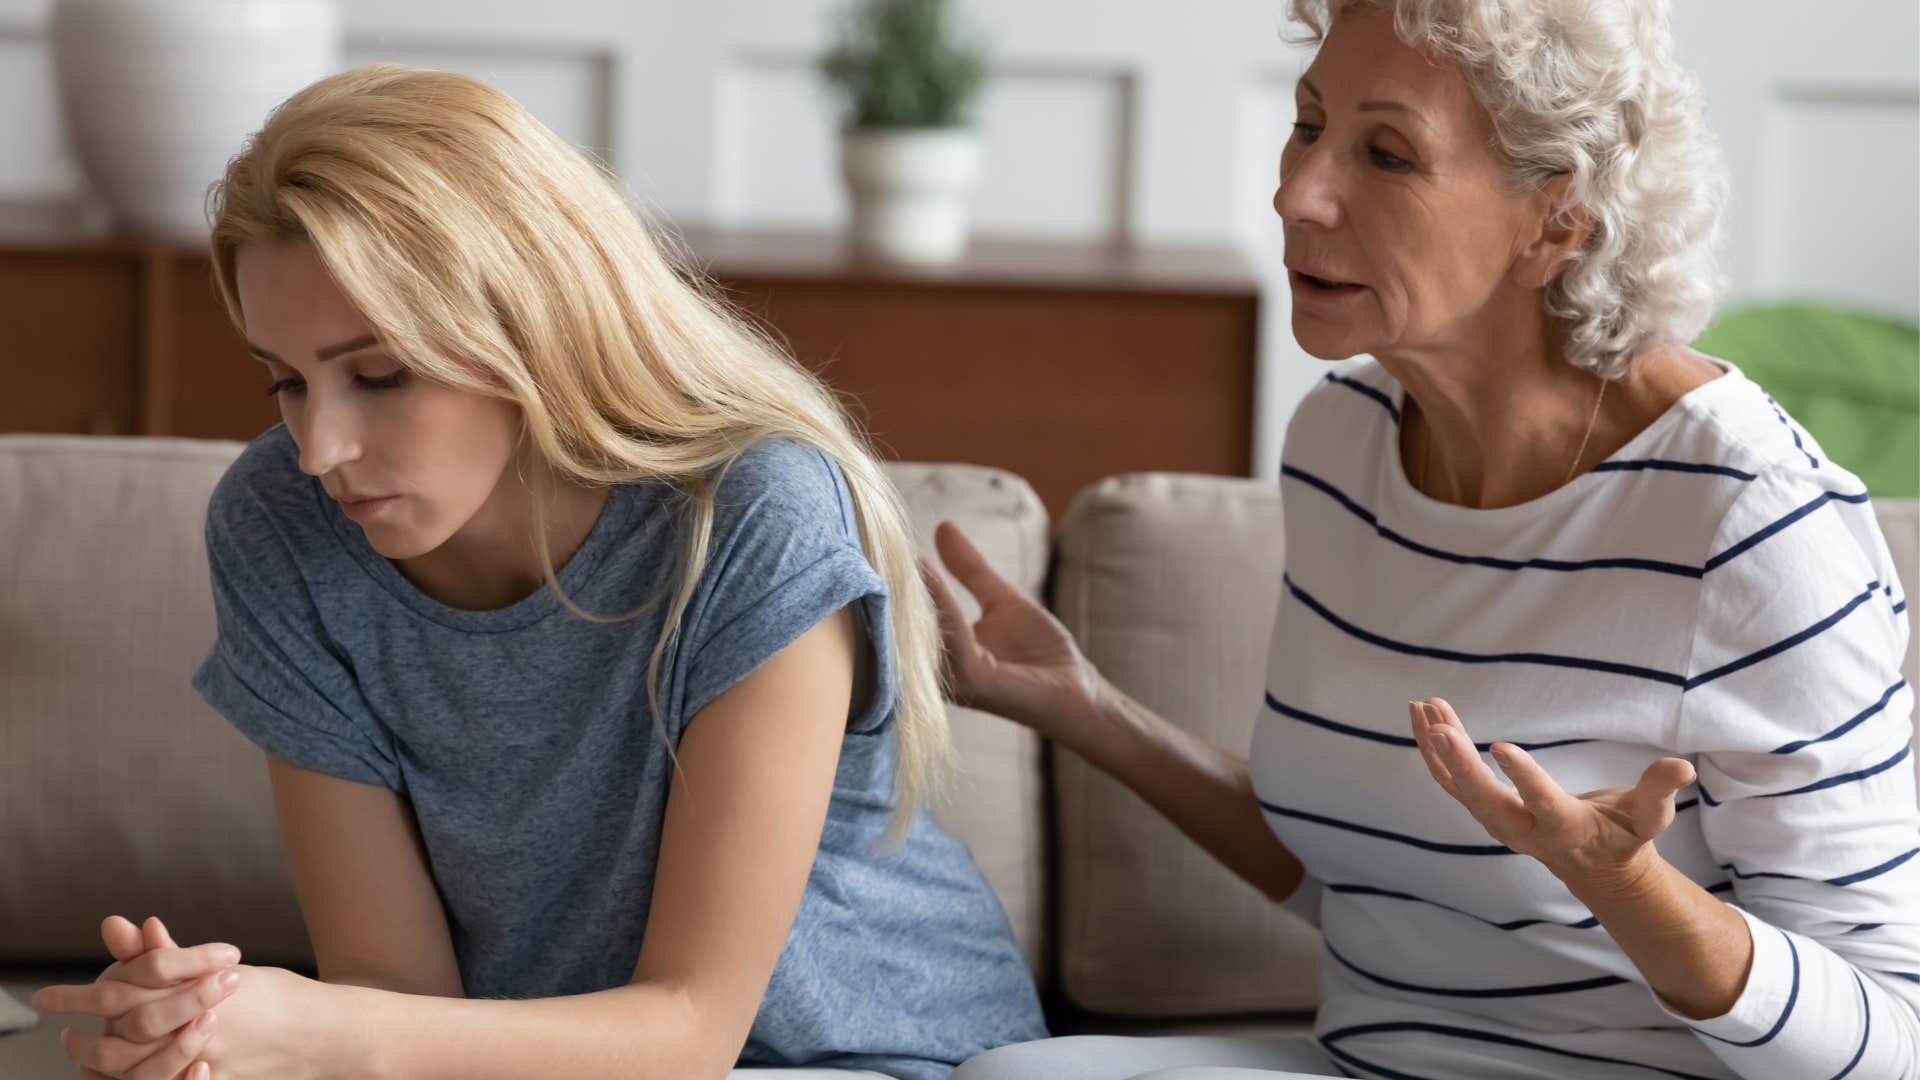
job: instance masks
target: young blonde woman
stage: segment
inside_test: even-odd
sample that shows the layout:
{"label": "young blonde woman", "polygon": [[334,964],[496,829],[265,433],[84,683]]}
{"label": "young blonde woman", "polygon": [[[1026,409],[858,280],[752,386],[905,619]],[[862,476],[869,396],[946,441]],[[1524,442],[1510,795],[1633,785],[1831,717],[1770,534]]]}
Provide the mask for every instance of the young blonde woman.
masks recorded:
{"label": "young blonde woman", "polygon": [[453,74],[377,65],[325,79],[288,100],[232,162],[210,201],[217,283],[285,418],[245,450],[214,493],[206,529],[220,635],[193,685],[263,750],[320,978],[240,964],[231,946],[175,947],[162,927],[110,920],[105,935],[118,962],[91,986],[50,988],[37,1004],[108,1019],[103,1036],[69,1035],[68,1053],[79,1066],[112,1077],[725,1077],[736,1065],[931,1079],[982,1049],[1044,1034],[1033,987],[1000,908],[962,847],[917,810],[936,785],[949,749],[937,679],[938,626],[913,562],[901,505],[826,388],[675,272],[610,179],[499,92]]}

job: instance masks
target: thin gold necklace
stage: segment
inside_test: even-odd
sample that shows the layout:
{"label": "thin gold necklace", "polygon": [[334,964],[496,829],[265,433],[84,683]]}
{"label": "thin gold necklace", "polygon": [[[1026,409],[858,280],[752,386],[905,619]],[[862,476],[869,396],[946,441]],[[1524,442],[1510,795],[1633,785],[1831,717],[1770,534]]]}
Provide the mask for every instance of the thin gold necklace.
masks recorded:
{"label": "thin gold necklace", "polygon": [[[1599,378],[1600,385],[1585,432],[1562,484],[1570,482],[1576,474],[1579,463],[1584,457],[1596,426],[1608,383],[1606,379]],[[1423,436],[1420,475],[1416,486],[1423,493],[1427,493],[1426,483],[1431,443],[1431,428],[1423,422]]]}

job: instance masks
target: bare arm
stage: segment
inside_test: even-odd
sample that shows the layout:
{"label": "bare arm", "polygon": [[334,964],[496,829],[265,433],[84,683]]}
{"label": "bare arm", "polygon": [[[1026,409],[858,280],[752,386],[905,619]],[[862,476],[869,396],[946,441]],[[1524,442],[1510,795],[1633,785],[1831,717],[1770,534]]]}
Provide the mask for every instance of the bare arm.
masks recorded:
{"label": "bare arm", "polygon": [[427,1079],[436,1077],[619,1076],[645,1080],[718,1080],[732,1070],[800,905],[824,824],[852,692],[856,638],[850,613],[842,611],[824,620],[694,717],[678,748],[681,771],[669,797],[647,933],[630,985],[595,993],[536,1001],[461,1000],[359,991],[366,1061],[342,1073]]}
{"label": "bare arm", "polygon": [[981,619],[969,623],[958,598],[936,569],[923,563],[923,573],[940,611],[949,678],[955,700],[1019,722],[1060,743],[1135,792],[1229,869],[1276,901],[1290,897],[1305,876],[1301,863],[1272,833],[1254,796],[1247,759],[1197,738],[1112,687],[1085,658],[1066,629],[1046,610],[998,575],[957,528],[944,523],[935,535],[943,563],[980,603]]}
{"label": "bare arm", "polygon": [[1226,867],[1274,901],[1286,900],[1304,879],[1304,865],[1272,832],[1254,795],[1248,759],[1218,747],[1182,729],[1108,685],[1086,719],[1066,726],[1061,742],[1138,795]]}
{"label": "bare arm", "polygon": [[443,906],[431,875],[410,803],[392,791],[308,771],[269,754],[269,769],[281,832],[322,982],[458,998],[464,994]]}

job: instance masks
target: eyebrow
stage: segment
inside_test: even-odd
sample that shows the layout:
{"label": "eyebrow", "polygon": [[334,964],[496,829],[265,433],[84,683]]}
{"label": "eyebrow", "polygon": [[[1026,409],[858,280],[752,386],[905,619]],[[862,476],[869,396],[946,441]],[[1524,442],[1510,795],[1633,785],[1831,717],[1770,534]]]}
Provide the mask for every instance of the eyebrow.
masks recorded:
{"label": "eyebrow", "polygon": [[[1426,119],[1417,111],[1402,103],[1386,100],[1369,100],[1358,103],[1355,110],[1361,112],[1386,111],[1398,111],[1406,113],[1416,121],[1426,126]],[[1303,76],[1298,85],[1303,88],[1317,101],[1323,101],[1323,96],[1316,86]]]}
{"label": "eyebrow", "polygon": [[[339,356],[369,348],[380,344],[378,337],[370,334],[316,350],[316,361],[323,362],[328,361]],[[246,346],[254,356],[264,361],[284,363],[279,356],[249,341]]]}

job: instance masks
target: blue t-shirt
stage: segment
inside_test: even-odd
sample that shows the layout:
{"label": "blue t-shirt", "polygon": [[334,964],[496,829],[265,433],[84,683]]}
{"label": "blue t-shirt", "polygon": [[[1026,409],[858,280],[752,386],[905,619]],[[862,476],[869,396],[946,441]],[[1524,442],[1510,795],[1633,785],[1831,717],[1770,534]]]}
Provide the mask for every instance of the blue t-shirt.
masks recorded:
{"label": "blue t-shirt", "polygon": [[[223,477],[212,498],[206,529],[219,639],[192,683],[204,698],[261,748],[305,769],[391,789],[410,800],[446,913],[465,991],[471,997],[528,998],[588,993],[629,983],[642,945],[673,768],[646,697],[646,667],[665,620],[665,601],[633,620],[600,625],[576,617],[546,587],[502,610],[460,611],[425,595],[374,549],[315,479],[300,472],[292,436],[279,425],[252,442]],[[944,1077],[954,1064],[995,1045],[1045,1036],[1033,985],[1002,910],[963,846],[920,813],[900,849],[877,846],[892,814],[893,723],[899,693],[883,583],[864,558],[843,476],[821,452],[793,441],[769,440],[744,451],[719,482],[708,563],[684,617],[683,647],[659,677],[660,720],[676,745],[693,715],[819,621],[851,603],[873,650],[871,685],[856,690],[823,835],[799,911],[741,1055],[742,1065],[868,1068],[909,1079]],[[660,483],[616,485],[582,546],[557,575],[562,588],[586,611],[613,616],[670,595],[685,525],[685,501]]]}

